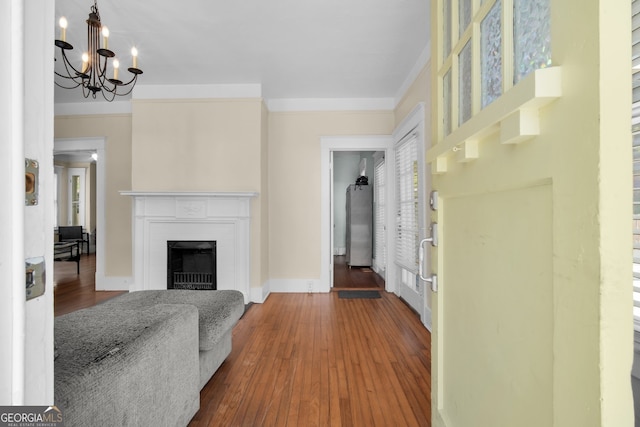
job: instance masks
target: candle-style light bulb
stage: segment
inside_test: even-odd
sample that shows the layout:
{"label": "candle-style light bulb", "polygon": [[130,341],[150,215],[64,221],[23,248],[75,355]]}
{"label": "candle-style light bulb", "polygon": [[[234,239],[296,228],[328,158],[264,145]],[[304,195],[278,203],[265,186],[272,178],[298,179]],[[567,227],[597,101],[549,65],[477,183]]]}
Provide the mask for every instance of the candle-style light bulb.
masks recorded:
{"label": "candle-style light bulb", "polygon": [[113,63],[113,67],[114,71],[113,78],[114,80],[118,80],[119,66],[119,62],[118,60],[114,58]]}
{"label": "candle-style light bulb", "polygon": [[108,44],[109,30],[106,26],[102,26],[102,30],[103,40],[104,49],[108,49]]}
{"label": "candle-style light bulb", "polygon": [[84,52],[82,55],[82,73],[85,73],[87,70],[88,66],[89,56],[87,52]]}
{"label": "candle-style light bulb", "polygon": [[137,63],[138,49],[137,51],[136,47],[132,47],[131,52],[131,54],[133,58],[133,68],[137,68]]}
{"label": "candle-style light bulb", "polygon": [[61,41],[66,42],[66,31],[68,23],[65,17],[61,17],[59,21],[59,25],[61,29]]}

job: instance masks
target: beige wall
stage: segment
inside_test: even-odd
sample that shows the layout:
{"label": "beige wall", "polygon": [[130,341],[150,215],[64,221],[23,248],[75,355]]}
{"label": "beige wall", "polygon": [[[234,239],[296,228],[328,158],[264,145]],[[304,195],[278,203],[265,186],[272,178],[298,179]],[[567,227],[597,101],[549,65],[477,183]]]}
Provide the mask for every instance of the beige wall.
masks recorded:
{"label": "beige wall", "polygon": [[131,190],[131,115],[117,115],[65,116],[56,116],[55,121],[54,134],[56,138],[105,137],[106,170],[105,197],[105,236],[97,236],[98,239],[104,239],[105,247],[105,276],[132,276],[131,203],[130,198],[119,195],[119,190]]}
{"label": "beige wall", "polygon": [[394,127],[394,115],[392,111],[349,112],[270,113],[259,98],[238,100],[138,100],[133,102],[132,115],[56,117],[56,138],[107,136],[107,234],[114,237],[106,241],[106,276],[131,276],[131,208],[129,199],[118,194],[119,190],[178,191],[256,191],[261,195],[252,202],[251,235],[251,287],[261,286],[273,278],[317,279],[320,275],[320,137],[335,135],[389,135]]}
{"label": "beige wall", "polygon": [[133,102],[132,189],[138,191],[250,191],[261,193],[251,204],[251,287],[261,286],[268,276],[265,264],[264,248],[268,239],[264,216],[268,199],[265,191],[266,159],[266,113],[261,99],[217,99],[193,100],[137,100]]}
{"label": "beige wall", "polygon": [[[394,111],[395,126],[398,126],[407,115],[421,102],[425,104],[425,138],[430,138],[431,134],[430,130],[431,124],[431,92],[430,75],[431,62],[427,62],[399,102]],[[430,146],[429,141],[425,141],[427,149]]]}
{"label": "beige wall", "polygon": [[275,112],[269,113],[269,148],[268,152],[269,174],[269,271],[271,279],[320,279],[321,220],[320,167],[320,138],[324,136],[347,135],[389,135],[393,131],[394,119],[392,111],[372,111],[368,112]]}

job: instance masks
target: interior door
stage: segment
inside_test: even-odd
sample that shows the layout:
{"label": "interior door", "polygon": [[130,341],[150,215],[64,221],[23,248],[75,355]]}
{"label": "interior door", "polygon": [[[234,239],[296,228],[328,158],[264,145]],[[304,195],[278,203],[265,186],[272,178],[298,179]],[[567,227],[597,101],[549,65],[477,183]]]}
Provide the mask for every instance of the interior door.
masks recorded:
{"label": "interior door", "polygon": [[[432,167],[437,209],[430,218],[439,226],[439,245],[434,251],[438,287],[434,300],[433,358],[434,362],[434,425],[450,427],[473,426],[553,426],[554,365],[553,342],[553,185],[549,141],[532,141],[546,116],[544,110],[521,107],[551,103],[554,95],[542,102],[537,101],[535,86],[545,78],[549,88],[559,88],[559,77],[553,67],[542,70],[529,69],[519,75],[520,69],[501,56],[512,43],[513,22],[505,22],[504,17],[511,17],[515,2],[495,0],[482,2],[439,0],[434,11],[443,30],[437,34],[438,46],[433,74],[435,111],[434,140],[438,142],[426,155]],[[548,22],[534,23],[527,28],[541,44],[550,39],[547,34],[535,34],[535,30],[548,31]],[[548,1],[535,1],[543,12],[549,10]],[[550,57],[533,60],[546,65]]]}
{"label": "interior door", "polygon": [[[630,8],[602,0],[587,3],[576,0],[439,0],[432,2],[432,68],[433,144],[425,159],[431,164],[438,205],[431,218],[439,224],[439,243],[433,254],[438,287],[434,297],[434,331],[432,337],[433,426],[498,426],[633,425],[633,413],[629,381],[632,331],[629,228],[631,184],[629,42]],[[579,49],[576,39],[597,47],[601,49]],[[580,7],[580,20],[570,13]]]}
{"label": "interior door", "polygon": [[86,168],[67,168],[68,184],[68,225],[77,226],[77,225],[84,226],[85,224],[85,203],[86,193],[85,184]]}

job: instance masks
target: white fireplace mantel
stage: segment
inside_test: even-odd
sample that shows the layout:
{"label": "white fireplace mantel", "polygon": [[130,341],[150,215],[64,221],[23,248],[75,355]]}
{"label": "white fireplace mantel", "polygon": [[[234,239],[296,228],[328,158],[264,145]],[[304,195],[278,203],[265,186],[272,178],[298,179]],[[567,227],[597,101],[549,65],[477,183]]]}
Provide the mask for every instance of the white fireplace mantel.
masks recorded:
{"label": "white fireplace mantel", "polygon": [[130,290],[167,289],[167,240],[209,240],[217,242],[217,289],[233,289],[243,292],[246,304],[250,297],[250,203],[252,198],[258,196],[257,192],[174,192],[120,191],[122,195],[133,197],[133,265],[134,281]]}

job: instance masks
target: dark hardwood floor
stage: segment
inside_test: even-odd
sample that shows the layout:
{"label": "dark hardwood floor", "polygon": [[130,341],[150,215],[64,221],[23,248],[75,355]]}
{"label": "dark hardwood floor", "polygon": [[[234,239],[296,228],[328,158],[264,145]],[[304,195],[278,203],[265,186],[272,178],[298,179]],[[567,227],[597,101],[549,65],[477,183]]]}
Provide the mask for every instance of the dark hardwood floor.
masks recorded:
{"label": "dark hardwood floor", "polygon": [[385,280],[369,267],[353,267],[349,268],[346,263],[346,256],[334,256],[334,289],[340,290],[343,289],[385,289]]}
{"label": "dark hardwood floor", "polygon": [[[233,351],[201,392],[200,410],[190,422],[189,427],[215,426],[430,426],[431,412],[431,337],[416,315],[396,296],[381,290],[381,299],[340,299],[337,292],[322,294],[271,294],[263,304],[253,304],[233,329]],[[96,292],[93,284],[95,261],[94,256],[83,256],[80,275],[75,275],[75,263],[55,263],[55,314],[59,315],[92,305],[114,296],[120,292]],[[369,277],[370,273],[356,272]]]}
{"label": "dark hardwood floor", "polygon": [[87,254],[81,256],[80,265],[80,273],[77,275],[76,262],[54,262],[54,312],[55,316],[65,314],[80,309],[92,306],[100,302],[123,293],[124,292],[100,291],[96,292],[95,288],[96,254]]}

